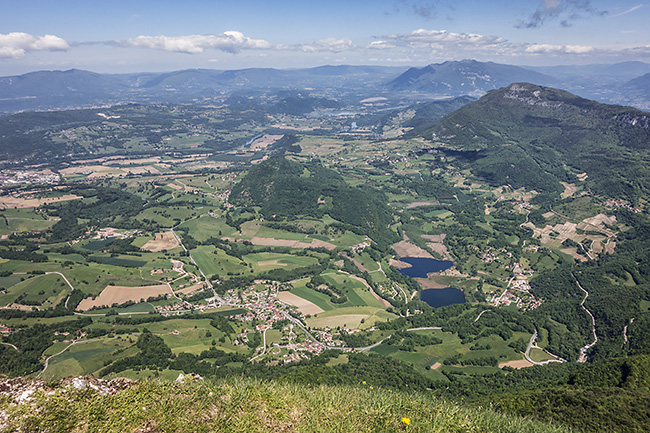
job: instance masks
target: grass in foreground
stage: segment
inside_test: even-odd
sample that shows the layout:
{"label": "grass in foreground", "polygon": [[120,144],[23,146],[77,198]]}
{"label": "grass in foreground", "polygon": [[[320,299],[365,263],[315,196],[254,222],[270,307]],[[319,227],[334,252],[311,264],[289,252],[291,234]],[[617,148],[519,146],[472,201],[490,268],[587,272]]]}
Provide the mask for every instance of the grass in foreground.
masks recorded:
{"label": "grass in foreground", "polygon": [[501,432],[568,432],[565,428],[498,414],[488,410],[462,407],[422,395],[393,392],[370,387],[324,386],[313,387],[235,378],[217,382],[205,381],[181,384],[172,382],[146,381],[139,382],[116,394],[102,396],[89,389],[76,390],[59,386],[55,391],[38,391],[30,402],[17,405],[9,401],[8,397],[0,397],[0,421],[4,421],[3,432],[19,431],[24,432],[135,432],[343,432],[347,433],[378,432]]}

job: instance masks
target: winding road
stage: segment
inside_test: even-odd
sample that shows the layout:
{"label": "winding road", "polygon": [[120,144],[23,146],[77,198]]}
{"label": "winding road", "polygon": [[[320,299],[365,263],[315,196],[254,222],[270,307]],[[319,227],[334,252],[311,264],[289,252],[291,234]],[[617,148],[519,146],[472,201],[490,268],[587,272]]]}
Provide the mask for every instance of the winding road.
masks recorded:
{"label": "winding road", "polygon": [[18,347],[17,347],[14,345],[10,343],[6,342],[0,342],[0,344],[6,345],[11,347],[18,351],[19,351]]}
{"label": "winding road", "polygon": [[[524,354],[525,359],[531,363],[535,365],[545,365],[550,363],[557,362],[562,363],[567,361],[552,354],[548,352],[536,345],[535,346],[535,341],[538,335],[537,329],[536,329],[530,340],[526,350]],[[550,355],[555,357],[557,359],[552,359],[540,362],[532,360],[530,356],[530,352],[532,348],[536,348],[544,351]]]}
{"label": "winding road", "polygon": [[[214,289],[213,285],[211,283],[197,263],[182,242],[181,237],[176,234],[173,227],[170,229],[172,233],[179,243],[183,250],[187,253],[189,258],[199,271],[207,285],[209,289],[213,291],[213,295],[220,303],[224,303],[222,299],[218,295]],[[177,226],[183,223],[200,217],[200,216],[189,219],[177,225]]]}
{"label": "winding road", "polygon": [[577,286],[585,293],[585,295],[580,305],[589,315],[591,317],[592,325],[592,331],[594,339],[593,342],[584,346],[580,350],[580,354],[577,362],[583,363],[587,361],[587,352],[598,342],[598,338],[595,323],[595,319],[593,315],[584,305],[589,295],[588,291],[583,288],[573,273],[572,275],[576,281]]}

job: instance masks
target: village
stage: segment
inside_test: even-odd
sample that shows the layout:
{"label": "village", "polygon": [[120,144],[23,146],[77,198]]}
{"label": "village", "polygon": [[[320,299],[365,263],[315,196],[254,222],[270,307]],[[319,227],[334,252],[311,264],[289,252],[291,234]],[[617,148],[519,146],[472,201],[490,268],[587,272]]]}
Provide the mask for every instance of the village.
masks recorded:
{"label": "village", "polygon": [[61,179],[59,175],[48,169],[44,170],[13,170],[5,169],[0,171],[0,186],[7,187],[16,185],[39,184],[43,184],[54,185],[59,183]]}
{"label": "village", "polygon": [[[264,354],[267,349],[265,332],[273,328],[275,323],[281,323],[281,341],[286,344],[282,346],[276,342],[274,354],[278,355],[283,347],[286,351],[283,357],[284,362],[293,362],[307,357],[307,353],[316,355],[329,348],[344,346],[344,342],[335,338],[331,329],[312,331],[304,327],[303,322],[306,318],[304,314],[294,311],[293,307],[278,300],[277,293],[292,287],[274,281],[262,280],[257,280],[246,289],[241,291],[229,290],[220,300],[226,305],[247,309],[247,312],[232,316],[235,320],[245,323],[252,323],[251,331],[262,333],[264,337],[264,345],[257,348],[258,356]],[[248,342],[248,331],[244,330],[238,335],[239,339],[232,342],[236,345]],[[208,304],[217,305],[218,301],[214,298],[206,300]],[[304,332],[304,336],[295,331],[296,326]],[[275,329],[280,328],[276,324]]]}
{"label": "village", "polygon": [[[511,270],[514,275],[509,281],[506,289],[502,292],[493,294],[487,301],[494,306],[498,306],[502,305],[507,306],[513,305],[518,308],[526,311],[536,309],[541,305],[542,301],[530,293],[530,287],[528,280],[533,274],[533,270],[524,270],[519,262],[515,262],[510,266],[506,266],[506,270]],[[490,257],[493,261],[495,258]]]}

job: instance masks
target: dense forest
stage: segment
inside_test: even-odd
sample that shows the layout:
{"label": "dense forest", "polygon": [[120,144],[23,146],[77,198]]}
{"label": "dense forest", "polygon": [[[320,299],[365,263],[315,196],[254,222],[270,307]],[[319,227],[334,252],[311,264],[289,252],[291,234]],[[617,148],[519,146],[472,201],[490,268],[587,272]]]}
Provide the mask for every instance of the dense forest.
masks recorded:
{"label": "dense forest", "polygon": [[261,212],[267,219],[276,220],[280,218],[292,219],[299,216],[307,216],[319,218],[326,214],[341,222],[343,228],[368,236],[383,250],[398,239],[397,234],[389,229],[389,225],[393,222],[392,211],[386,204],[386,200],[380,192],[369,187],[350,187],[337,172],[314,163],[303,164],[279,157],[269,159],[252,168],[246,175],[233,189],[230,198],[231,202],[240,206],[256,205],[261,207]]}
{"label": "dense forest", "polygon": [[477,101],[468,104],[444,118],[442,122],[426,130],[424,137],[445,145],[439,149],[467,152],[454,154],[465,157],[465,164],[477,175],[496,185],[510,184],[515,188],[524,187],[542,192],[561,191],[560,181],[573,181],[578,173],[585,173],[589,176],[586,181],[594,193],[635,202],[650,193],[650,180],[647,169],[648,154],[646,144],[650,138],[650,125],[647,113],[632,108],[602,104],[581,98],[564,91],[523,83],[492,91]]}

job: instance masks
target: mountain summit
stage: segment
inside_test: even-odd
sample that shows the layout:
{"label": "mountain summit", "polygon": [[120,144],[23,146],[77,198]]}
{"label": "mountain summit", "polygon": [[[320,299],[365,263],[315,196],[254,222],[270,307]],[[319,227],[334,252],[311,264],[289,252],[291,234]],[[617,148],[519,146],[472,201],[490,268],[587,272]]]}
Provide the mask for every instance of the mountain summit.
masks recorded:
{"label": "mountain summit", "polygon": [[431,64],[422,68],[411,68],[387,84],[392,90],[404,90],[428,92],[450,95],[481,95],[487,91],[499,88],[514,82],[532,82],[540,84],[553,84],[553,78],[521,67],[490,62],[480,62],[473,60],[464,60],[460,61],[449,61],[439,64]]}
{"label": "mountain summit", "polygon": [[478,100],[462,107],[425,132],[423,136],[441,144],[447,149],[452,149],[465,157],[474,173],[496,183],[545,191],[561,191],[560,181],[574,182],[579,174],[587,174],[587,184],[600,194],[632,200],[650,192],[650,174],[646,169],[650,156],[650,114],[630,107],[603,104],[582,98],[562,90],[525,83],[517,83],[489,92]]}

